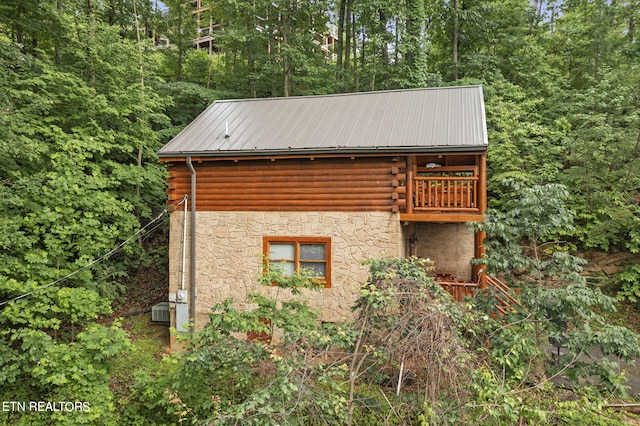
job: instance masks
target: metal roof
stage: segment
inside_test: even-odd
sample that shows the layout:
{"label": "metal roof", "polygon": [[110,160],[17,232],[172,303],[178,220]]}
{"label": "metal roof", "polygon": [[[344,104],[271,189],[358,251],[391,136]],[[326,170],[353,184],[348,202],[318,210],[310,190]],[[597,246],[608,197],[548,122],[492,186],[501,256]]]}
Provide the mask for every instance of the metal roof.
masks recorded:
{"label": "metal roof", "polygon": [[405,152],[410,153],[472,151],[485,150],[488,144],[482,86],[464,86],[356,93],[335,95],[216,101],[158,152],[160,157],[213,156],[250,156],[337,153]]}

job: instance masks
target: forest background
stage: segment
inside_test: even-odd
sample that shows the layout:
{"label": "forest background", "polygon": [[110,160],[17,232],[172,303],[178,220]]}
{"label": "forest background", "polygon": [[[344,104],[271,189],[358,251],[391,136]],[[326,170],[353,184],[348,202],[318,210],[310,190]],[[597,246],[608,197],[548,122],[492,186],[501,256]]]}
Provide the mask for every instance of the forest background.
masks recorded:
{"label": "forest background", "polygon": [[[489,206],[500,211],[514,198],[514,188],[561,184],[569,190],[565,202],[575,215],[574,225],[560,235],[574,249],[640,253],[640,44],[636,32],[640,9],[639,1],[535,0],[312,0],[201,1],[218,27],[212,54],[192,46],[198,31],[190,1],[110,0],[3,0],[0,4],[0,303],[0,395],[3,400],[96,400],[84,422],[106,422],[119,411],[107,362],[131,346],[119,322],[100,322],[126,295],[127,281],[141,266],[164,265],[164,253],[147,238],[158,225],[165,206],[165,172],[155,153],[215,99],[309,95],[452,85],[481,84],[484,88],[489,136]],[[634,265],[621,277],[621,296],[634,301],[640,294],[640,266]],[[323,51],[319,42],[332,31],[338,38],[331,52]],[[120,245],[135,235],[135,244]]]}

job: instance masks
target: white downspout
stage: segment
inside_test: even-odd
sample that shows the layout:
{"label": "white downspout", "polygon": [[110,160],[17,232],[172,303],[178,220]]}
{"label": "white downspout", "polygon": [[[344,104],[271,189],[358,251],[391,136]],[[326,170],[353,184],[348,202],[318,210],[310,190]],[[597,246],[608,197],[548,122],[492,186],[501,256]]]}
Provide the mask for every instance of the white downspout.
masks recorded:
{"label": "white downspout", "polygon": [[194,332],[195,320],[196,290],[196,210],[196,171],[192,164],[191,157],[187,156],[186,163],[191,173],[191,206],[191,230],[190,253],[190,309],[189,313],[190,331]]}
{"label": "white downspout", "polygon": [[187,221],[187,213],[188,197],[186,194],[184,197],[184,205],[183,228],[182,252],[181,275],[181,290],[184,290],[185,284],[185,277],[186,255],[186,243]]}

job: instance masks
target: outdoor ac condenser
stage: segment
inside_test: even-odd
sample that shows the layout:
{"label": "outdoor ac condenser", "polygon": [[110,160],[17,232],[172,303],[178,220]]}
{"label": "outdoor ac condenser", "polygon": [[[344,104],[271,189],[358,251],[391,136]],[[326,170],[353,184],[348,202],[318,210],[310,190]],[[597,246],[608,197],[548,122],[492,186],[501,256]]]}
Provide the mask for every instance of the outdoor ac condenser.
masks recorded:
{"label": "outdoor ac condenser", "polygon": [[152,321],[155,322],[169,323],[170,321],[169,306],[169,302],[162,302],[152,306]]}

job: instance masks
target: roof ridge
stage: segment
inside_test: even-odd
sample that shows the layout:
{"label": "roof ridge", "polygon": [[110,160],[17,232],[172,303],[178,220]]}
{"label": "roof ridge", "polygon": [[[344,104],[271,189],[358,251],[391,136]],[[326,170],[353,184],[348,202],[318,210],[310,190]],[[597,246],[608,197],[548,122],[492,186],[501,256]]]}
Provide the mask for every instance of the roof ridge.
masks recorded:
{"label": "roof ridge", "polygon": [[398,93],[441,90],[463,89],[474,88],[482,88],[482,85],[478,84],[476,85],[448,86],[427,87],[404,89],[395,89],[379,90],[356,92],[310,95],[290,96],[286,97],[282,96],[257,98],[245,98],[223,99],[214,101],[214,103],[231,102],[255,102],[264,101],[287,100],[291,100],[317,98],[338,97],[345,97],[363,95]]}

